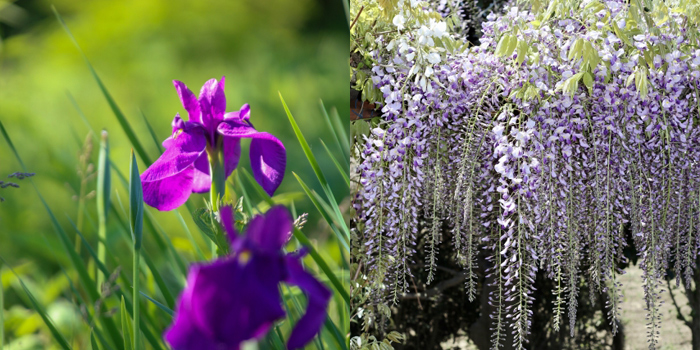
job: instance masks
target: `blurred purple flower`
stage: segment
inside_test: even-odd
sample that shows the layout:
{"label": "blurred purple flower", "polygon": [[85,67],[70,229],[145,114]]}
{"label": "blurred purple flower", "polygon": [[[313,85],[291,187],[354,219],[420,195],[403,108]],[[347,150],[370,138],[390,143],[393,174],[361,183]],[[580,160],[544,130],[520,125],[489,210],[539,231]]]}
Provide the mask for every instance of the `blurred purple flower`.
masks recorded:
{"label": "blurred purple flower", "polygon": [[[253,177],[271,196],[281,183],[286,165],[286,151],[284,145],[275,137],[269,133],[256,131],[249,119],[250,109],[248,104],[243,105],[239,111],[225,113],[226,101],[224,90],[224,76],[219,83],[215,78],[204,83],[198,99],[181,81],[173,81],[183,105],[189,116],[189,120],[185,121],[177,113],[172,123],[172,136],[164,141],[165,152],[140,176],[143,184],[145,202],[151,206],[164,211],[175,209],[186,202],[192,192],[201,193],[209,191],[212,183],[211,166],[223,166],[224,181],[237,166],[241,151],[240,138],[251,138],[250,155]],[[218,164],[218,159],[223,159],[223,165]]]}
{"label": "blurred purple flower", "polygon": [[285,316],[278,287],[280,282],[298,286],[306,295],[308,300],[306,312],[296,324],[288,340],[288,349],[300,349],[318,333],[326,318],[326,310],[331,294],[323,284],[303,269],[300,259],[306,253],[285,254],[282,250],[289,232],[293,229],[293,221],[287,210],[281,206],[272,207],[265,215],[257,215],[248,225],[244,236],[239,236],[233,227],[233,215],[231,207],[224,205],[221,209],[222,224],[231,241],[232,255],[207,264],[194,265],[190,270],[186,287],[179,299],[173,324],[166,332],[164,337],[174,350],[209,349],[238,350],[244,341],[258,339],[264,336],[277,320]]}

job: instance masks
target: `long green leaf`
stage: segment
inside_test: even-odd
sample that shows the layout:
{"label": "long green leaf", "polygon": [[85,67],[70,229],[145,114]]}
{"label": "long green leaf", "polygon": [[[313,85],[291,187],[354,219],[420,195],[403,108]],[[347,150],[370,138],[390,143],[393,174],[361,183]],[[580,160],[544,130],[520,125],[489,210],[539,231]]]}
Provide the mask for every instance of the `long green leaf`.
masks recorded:
{"label": "long green leaf", "polygon": [[133,129],[124,115],[121,111],[94,69],[87,57],[82,50],[77,41],[67,26],[65,22],[55,7],[51,7],[57,19],[70,38],[73,43],[79,51],[86,63],[93,77],[96,81],[101,91],[108,103],[123,130],[142,160],[147,164],[152,164],[151,160],[136,135]]}
{"label": "long green leaf", "polygon": [[4,296],[4,292],[3,287],[1,281],[0,283],[0,350],[2,350],[4,346]]}
{"label": "long green leaf", "polygon": [[319,212],[323,216],[326,221],[336,234],[338,239],[342,244],[346,251],[349,252],[349,242],[346,241],[344,236],[340,234],[336,228],[335,222],[328,212],[321,203],[319,198],[312,191],[301,179],[296,173],[292,172],[295,177],[302,187],[305,192]]}
{"label": "long green leaf", "polygon": [[343,218],[329,184],[324,175],[304,136],[298,126],[292,114],[280,93],[279,95],[282,103],[291,125],[300,144],[314,172],[335,212],[335,214],[339,219],[342,231],[345,236],[345,240],[349,241],[350,237],[349,230]]}
{"label": "long green leaf", "polygon": [[[31,178],[28,178],[49,216],[53,226],[66,252],[68,253],[72,263],[75,267],[82,285],[85,289],[90,299],[91,303],[95,303],[100,297],[95,284],[88,273],[85,263],[78,255],[66,233],[61,226],[34,182]],[[112,319],[105,317],[100,317],[100,319],[109,333],[117,348],[121,348],[121,339],[118,331]],[[1,122],[0,123],[0,130],[24,171],[28,172],[25,165]]]}
{"label": "long green leaf", "polygon": [[[322,257],[318,253],[315,247],[311,243],[310,241],[299,229],[295,228],[293,232],[294,237],[304,246],[308,249],[309,254],[326,276],[334,287],[343,297],[346,303],[349,305],[350,301],[349,295],[343,285]],[[268,194],[253,180],[253,187],[257,190],[259,195],[263,197],[268,203],[272,203],[272,200]],[[243,173],[252,179],[252,176],[245,171],[245,169],[241,169]]]}
{"label": "long green leaf", "polygon": [[132,333],[130,318],[125,305],[124,296],[121,297],[121,302],[120,306],[121,314],[120,314],[122,330],[123,338],[125,346],[124,350],[131,350],[133,349],[131,345],[131,339],[133,338]]}
{"label": "long green leaf", "polygon": [[174,311],[170,308],[160,303],[154,299],[142,292],[141,291],[141,295],[148,299],[150,301],[160,309],[165,312],[172,317],[173,315],[174,317]]}
{"label": "long green leaf", "polygon": [[[338,146],[345,158],[346,154],[344,148],[346,145],[346,143],[349,148],[349,142],[346,137],[342,137],[334,125],[329,116],[324,105],[322,100],[319,100],[322,113],[325,121],[336,141],[336,145]],[[342,139],[345,142],[341,142]],[[348,161],[348,159],[345,160]]]}
{"label": "long green leaf", "polygon": [[332,153],[325,143],[321,139],[321,142],[326,151],[336,167],[343,178],[345,182],[347,187],[350,188],[350,180],[346,170],[341,165],[332,154]]}
{"label": "long green leaf", "polygon": [[[98,228],[98,236],[102,241],[106,241],[107,237],[106,221],[108,216],[111,190],[111,176],[109,156],[108,134],[104,129],[101,134],[101,140],[98,161],[97,196]],[[98,255],[101,260],[104,261],[106,250],[104,243],[98,244]],[[97,285],[101,285],[108,276],[97,273]]]}
{"label": "long green leaf", "polygon": [[139,273],[141,249],[143,229],[143,213],[144,209],[143,200],[143,193],[138,166],[135,156],[132,149],[131,156],[129,196],[130,202],[130,225],[133,243],[133,333],[133,349],[138,350],[141,348],[139,327],[140,321],[140,310],[139,312],[140,300],[139,296],[140,290],[140,277]]}
{"label": "long green leaf", "polygon": [[15,276],[20,283],[24,291],[28,297],[32,305],[32,306],[42,319],[46,325],[49,329],[51,333],[54,338],[64,350],[70,350],[70,347],[67,341],[55,326],[53,322],[46,312],[26,286],[23,281],[20,277],[8,263],[0,256],[0,260],[6,265]]}
{"label": "long green leaf", "polygon": [[[76,305],[79,309],[83,306],[86,307],[85,311],[86,311],[85,315],[87,319],[87,324],[93,324],[93,318],[88,309],[84,299],[81,294],[77,290],[73,282],[63,267],[61,267],[62,272],[69,282],[69,286],[78,305]],[[96,327],[92,327],[92,333],[97,336],[105,350],[111,350],[113,349],[109,343],[104,337],[100,329]]]}
{"label": "long green leaf", "polygon": [[146,125],[150,135],[159,152],[161,155],[164,151],[162,144],[159,142],[154,130],[142,110],[141,112],[140,110],[142,118]]}
{"label": "long green leaf", "polygon": [[337,110],[334,106],[331,110],[331,117],[336,130],[343,145],[342,150],[345,156],[346,162],[347,160],[349,164],[350,156],[350,137],[349,132],[345,129],[346,120],[341,118]]}

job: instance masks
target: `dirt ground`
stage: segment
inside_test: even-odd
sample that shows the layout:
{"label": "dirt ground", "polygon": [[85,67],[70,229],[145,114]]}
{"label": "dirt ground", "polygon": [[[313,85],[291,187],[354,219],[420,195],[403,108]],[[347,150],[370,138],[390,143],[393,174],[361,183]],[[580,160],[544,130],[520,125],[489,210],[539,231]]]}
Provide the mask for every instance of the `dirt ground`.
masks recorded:
{"label": "dirt ground", "polygon": [[[624,300],[621,306],[622,310],[621,319],[624,325],[626,340],[625,350],[643,350],[648,348],[646,340],[646,323],[641,275],[643,271],[635,266],[631,266],[626,269],[627,273],[619,278],[623,285]],[[677,313],[668,292],[664,292],[662,296],[663,302],[661,306],[662,320],[660,334],[660,350],[691,350],[691,334],[689,329],[676,317]],[[444,349],[479,350],[463,335],[458,335],[452,340],[442,344]],[[671,286],[676,300],[687,319],[690,312],[686,298],[682,291],[682,286],[678,289],[672,281]]]}

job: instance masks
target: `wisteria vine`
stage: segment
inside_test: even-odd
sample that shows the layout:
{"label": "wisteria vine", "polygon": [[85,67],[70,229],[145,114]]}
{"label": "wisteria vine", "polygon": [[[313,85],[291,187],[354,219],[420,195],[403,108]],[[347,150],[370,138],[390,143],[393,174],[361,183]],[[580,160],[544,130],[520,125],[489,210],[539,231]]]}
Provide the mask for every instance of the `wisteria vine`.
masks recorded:
{"label": "wisteria vine", "polygon": [[[482,26],[481,45],[465,49],[442,48],[440,58],[418,61],[410,43],[422,40],[420,31],[405,31],[400,39],[377,36],[376,43],[390,48],[370,51],[372,86],[381,92],[382,122],[367,135],[358,155],[359,188],[354,203],[360,252],[368,278],[385,287],[374,291],[376,303],[391,303],[407,292],[418,241],[425,250],[429,284],[439,259],[456,259],[468,274],[466,289],[470,302],[477,296],[477,254],[488,254],[486,270],[495,286],[488,300],[496,311],[492,318],[492,343],[495,350],[512,331],[515,349],[525,348],[531,323],[535,273],[541,271],[556,283],[553,326],[558,330],[565,311],[573,333],[581,278],[594,290],[606,294],[608,317],[615,333],[622,298],[618,264],[624,261],[625,230],[630,230],[642,263],[650,349],[658,348],[659,299],[666,270],[675,270],[676,282],[690,285],[700,242],[700,117],[700,50],[693,9],[656,2],[606,0],[577,2],[554,1],[513,7],[501,15],[491,14]],[[436,251],[445,226],[453,231],[455,253],[449,256]],[[391,50],[396,40],[400,40],[403,49]],[[420,220],[428,222],[419,233]]]}

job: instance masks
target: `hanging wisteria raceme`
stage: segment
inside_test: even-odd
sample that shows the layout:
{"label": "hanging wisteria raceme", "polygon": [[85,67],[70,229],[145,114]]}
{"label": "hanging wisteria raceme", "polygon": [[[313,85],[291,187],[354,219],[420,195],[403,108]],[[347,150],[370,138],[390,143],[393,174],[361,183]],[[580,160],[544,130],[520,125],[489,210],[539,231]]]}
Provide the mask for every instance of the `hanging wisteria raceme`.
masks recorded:
{"label": "hanging wisteria raceme", "polygon": [[[373,51],[372,83],[382,92],[382,122],[366,136],[358,167],[360,186],[354,205],[361,253],[370,278],[380,285],[373,300],[378,303],[394,303],[407,291],[418,241],[426,253],[425,266],[430,284],[440,260],[457,259],[468,275],[466,288],[470,301],[478,295],[476,269],[483,268],[494,287],[488,300],[496,311],[492,316],[493,348],[497,349],[513,331],[515,348],[525,348],[530,330],[535,274],[542,270],[555,284],[554,325],[558,331],[565,311],[573,334],[581,279],[594,291],[605,293],[609,320],[615,333],[621,300],[618,264],[624,262],[625,230],[630,230],[640,256],[649,327],[649,348],[658,347],[659,299],[666,270],[675,270],[677,284],[690,283],[700,243],[700,117],[700,51],[692,47],[698,38],[682,11],[671,11],[663,4],[641,17],[639,9],[619,1],[578,3],[565,17],[559,7],[528,12],[514,7],[501,16],[490,15],[482,30],[481,45],[464,51],[448,49],[439,63],[419,67],[412,50]],[[447,226],[452,232],[454,252],[437,251]],[[477,266],[477,254],[487,254],[487,266]],[[379,35],[376,42],[391,46]]]}

